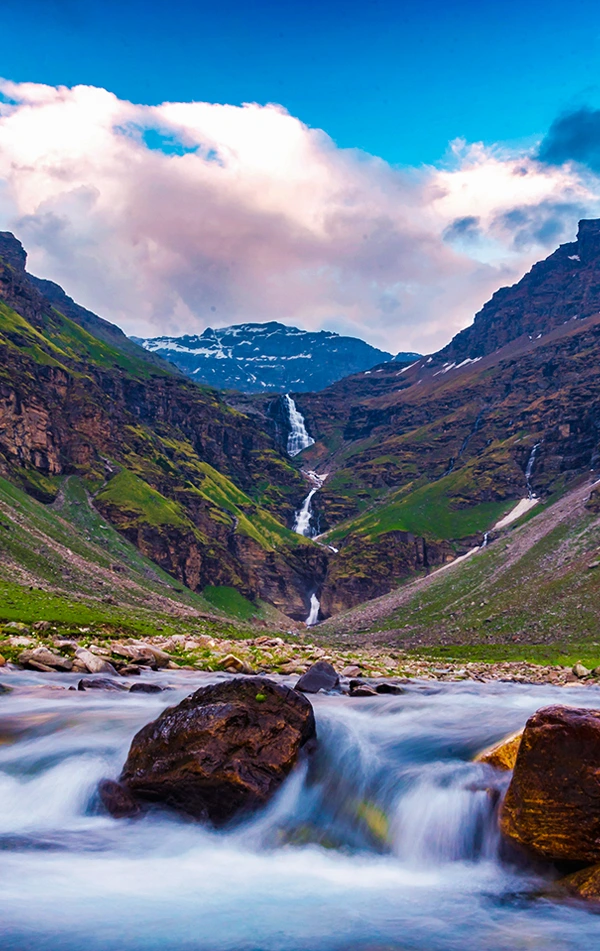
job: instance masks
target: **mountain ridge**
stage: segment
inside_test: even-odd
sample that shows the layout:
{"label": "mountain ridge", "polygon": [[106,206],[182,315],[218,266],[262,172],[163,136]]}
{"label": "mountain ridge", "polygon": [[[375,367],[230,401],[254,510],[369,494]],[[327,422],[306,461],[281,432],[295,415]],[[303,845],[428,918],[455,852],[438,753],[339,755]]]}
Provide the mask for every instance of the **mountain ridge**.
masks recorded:
{"label": "mountain ridge", "polygon": [[[148,351],[168,360],[197,382],[223,389],[229,389],[247,393],[276,392],[303,392],[322,389],[333,382],[349,374],[362,371],[392,359],[392,354],[374,347],[359,338],[340,335],[331,331],[307,331],[274,321],[263,323],[247,322],[218,329],[208,328],[200,334],[188,334],[175,337],[163,336],[151,338],[132,337],[133,341]],[[420,354],[407,353],[396,355],[405,363],[417,358]]]}

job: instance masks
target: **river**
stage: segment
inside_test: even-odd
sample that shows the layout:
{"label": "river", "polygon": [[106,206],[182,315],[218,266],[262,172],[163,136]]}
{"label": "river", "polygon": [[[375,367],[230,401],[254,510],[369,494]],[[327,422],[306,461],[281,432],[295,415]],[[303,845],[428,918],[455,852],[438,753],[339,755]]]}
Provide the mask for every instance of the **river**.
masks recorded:
{"label": "river", "polygon": [[537,896],[545,880],[500,861],[489,784],[507,778],[469,760],[477,750],[522,725],[532,711],[552,701],[600,707],[599,689],[500,684],[414,682],[403,695],[360,699],[320,696],[314,698],[320,747],[309,771],[298,769],[266,811],[231,830],[216,832],[158,811],[137,820],[113,820],[96,812],[94,789],[101,776],[117,776],[134,732],[168,706],[217,675],[158,673],[153,679],[177,684],[170,692],[152,695],[49,689],[70,683],[69,676],[9,672],[0,679],[17,689],[0,697],[0,931],[2,951],[258,951],[577,951],[600,947],[600,918],[581,906],[553,903]]}

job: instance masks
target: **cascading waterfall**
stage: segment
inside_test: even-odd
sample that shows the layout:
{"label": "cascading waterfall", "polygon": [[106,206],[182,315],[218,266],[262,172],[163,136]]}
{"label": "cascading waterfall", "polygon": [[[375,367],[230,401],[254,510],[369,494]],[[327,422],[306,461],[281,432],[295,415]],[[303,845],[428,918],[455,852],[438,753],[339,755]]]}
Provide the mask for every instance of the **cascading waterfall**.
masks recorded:
{"label": "cascading waterfall", "polygon": [[528,460],[525,472],[526,486],[528,494],[528,499],[531,500],[536,497],[532,487],[531,480],[536,458],[537,452],[540,446],[540,443],[536,443],[533,447]]}
{"label": "cascading waterfall", "polygon": [[295,456],[308,447],[314,444],[315,440],[308,434],[303,416],[298,409],[294,401],[289,394],[285,394],[283,398],[287,408],[290,426],[290,430],[287,441],[287,451],[290,456]]}
{"label": "cascading waterfall", "polygon": [[310,611],[305,623],[309,627],[317,625],[320,608],[320,602],[315,592],[310,597]]}
{"label": "cascading waterfall", "polygon": [[311,523],[312,513],[312,500],[315,494],[323,485],[329,473],[319,474],[312,470],[307,470],[305,474],[311,483],[311,488],[308,494],[304,500],[300,509],[296,512],[293,527],[293,531],[301,535],[308,537],[312,537],[315,533],[312,528]]}

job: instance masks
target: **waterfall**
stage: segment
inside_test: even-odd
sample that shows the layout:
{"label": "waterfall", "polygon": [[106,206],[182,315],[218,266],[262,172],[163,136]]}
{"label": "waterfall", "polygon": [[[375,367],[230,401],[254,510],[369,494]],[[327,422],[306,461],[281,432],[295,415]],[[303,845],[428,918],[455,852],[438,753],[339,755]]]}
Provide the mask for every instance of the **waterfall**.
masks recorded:
{"label": "waterfall", "polygon": [[299,411],[293,399],[287,394],[283,397],[287,408],[290,426],[290,430],[287,442],[287,452],[292,457],[300,453],[301,451],[314,444],[315,440],[308,434],[303,416]]}
{"label": "waterfall", "polygon": [[293,531],[299,534],[310,538],[314,533],[311,528],[311,519],[313,514],[311,505],[313,496],[323,485],[327,477],[328,473],[320,475],[312,470],[305,472],[312,485],[311,489],[304,500],[300,509],[296,512],[293,527]]}
{"label": "waterfall", "polygon": [[484,533],[482,544],[481,543],[480,548],[486,548],[489,542],[489,530]]}
{"label": "waterfall", "polygon": [[527,487],[528,499],[533,499],[536,497],[531,484],[531,478],[538,449],[539,449],[540,443],[536,443],[533,447],[528,460],[525,472],[526,486]]}
{"label": "waterfall", "polygon": [[320,609],[320,602],[315,593],[312,593],[310,600],[310,611],[305,623],[308,627],[313,626],[318,622],[318,617]]}

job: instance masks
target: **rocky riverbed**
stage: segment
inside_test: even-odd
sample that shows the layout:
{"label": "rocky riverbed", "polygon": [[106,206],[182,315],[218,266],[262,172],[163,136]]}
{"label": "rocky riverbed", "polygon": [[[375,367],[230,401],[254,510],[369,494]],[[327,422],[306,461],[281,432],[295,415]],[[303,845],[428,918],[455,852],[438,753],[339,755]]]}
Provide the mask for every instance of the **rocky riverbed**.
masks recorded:
{"label": "rocky riverbed", "polygon": [[566,667],[557,665],[548,666],[522,662],[447,662],[416,657],[404,651],[370,646],[352,649],[317,646],[307,635],[296,634],[287,638],[267,634],[241,640],[208,635],[190,636],[186,634],[141,639],[114,632],[107,633],[83,627],[66,631],[59,625],[42,622],[33,625],[11,622],[0,627],[0,675],[10,676],[11,669],[20,668],[44,672],[57,671],[114,676],[135,677],[147,670],[166,669],[170,670],[223,671],[231,673],[302,675],[317,661],[324,661],[333,665],[345,685],[354,679],[370,680],[391,679],[400,681],[416,678],[443,681],[468,680],[561,685],[600,684],[600,667],[591,670],[580,664]]}

